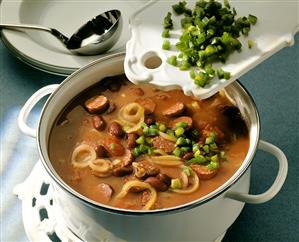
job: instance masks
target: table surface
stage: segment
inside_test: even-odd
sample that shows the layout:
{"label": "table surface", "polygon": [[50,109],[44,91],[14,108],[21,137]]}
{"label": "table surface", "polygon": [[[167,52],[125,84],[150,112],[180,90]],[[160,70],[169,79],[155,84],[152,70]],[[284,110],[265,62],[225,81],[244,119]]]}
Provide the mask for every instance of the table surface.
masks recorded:
{"label": "table surface", "polygon": [[[280,147],[287,156],[289,164],[288,176],[282,189],[271,201],[258,205],[246,204],[242,212],[235,222],[229,229],[223,241],[299,241],[299,212],[298,208],[299,202],[298,178],[299,166],[298,158],[299,100],[299,35],[297,35],[295,45],[282,50],[239,79],[251,94],[256,103],[261,118],[261,138]],[[61,82],[65,77],[51,75],[35,69],[23,63],[13,56],[1,42],[0,47],[0,110],[1,178],[1,220],[0,241],[27,241],[23,226],[21,215],[21,202],[13,193],[13,187],[26,179],[38,158],[35,140],[22,134],[17,127],[17,116],[20,109],[27,99],[40,88],[46,85]],[[252,167],[252,176],[250,192],[254,194],[263,193],[274,181],[278,166],[274,158],[264,152],[258,151],[255,157]],[[36,123],[41,104],[36,107],[33,117],[30,117],[32,123]]]}

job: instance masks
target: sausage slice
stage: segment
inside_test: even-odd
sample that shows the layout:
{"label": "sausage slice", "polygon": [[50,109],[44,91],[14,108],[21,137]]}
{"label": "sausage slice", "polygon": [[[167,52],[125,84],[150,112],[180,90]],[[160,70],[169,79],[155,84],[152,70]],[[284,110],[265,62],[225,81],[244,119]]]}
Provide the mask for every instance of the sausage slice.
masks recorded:
{"label": "sausage slice", "polygon": [[188,129],[192,128],[193,124],[193,121],[191,117],[186,116],[182,116],[180,117],[179,117],[171,121],[170,125],[172,129],[175,129],[176,128],[176,124],[182,122],[187,123],[188,127],[187,125],[187,129]]}
{"label": "sausage slice", "polygon": [[93,114],[95,113],[99,113],[103,112],[107,109],[109,105],[109,101],[107,97],[103,95],[98,95],[88,99],[85,103],[85,107],[88,111],[88,112]]}
{"label": "sausage slice", "polygon": [[137,99],[136,102],[140,104],[140,105],[144,107],[145,113],[146,114],[150,114],[154,112],[156,107],[156,103],[150,98],[139,98],[141,99]]}
{"label": "sausage slice", "polygon": [[218,172],[218,169],[213,170],[209,170],[206,166],[193,164],[193,165],[189,166],[195,171],[199,178],[199,179],[206,180],[213,178]]}
{"label": "sausage slice", "polygon": [[175,148],[175,143],[165,139],[163,137],[159,136],[158,136],[154,138],[153,139],[153,146],[158,149],[161,149],[167,153],[168,153],[172,152]]}
{"label": "sausage slice", "polygon": [[125,152],[125,150],[120,141],[117,137],[113,136],[107,136],[103,141],[103,145],[104,147],[107,151],[110,157],[111,156],[122,156]]}
{"label": "sausage slice", "polygon": [[180,102],[178,102],[176,103],[170,107],[163,111],[163,115],[170,117],[176,117],[182,114],[185,108],[185,107],[184,103]]}

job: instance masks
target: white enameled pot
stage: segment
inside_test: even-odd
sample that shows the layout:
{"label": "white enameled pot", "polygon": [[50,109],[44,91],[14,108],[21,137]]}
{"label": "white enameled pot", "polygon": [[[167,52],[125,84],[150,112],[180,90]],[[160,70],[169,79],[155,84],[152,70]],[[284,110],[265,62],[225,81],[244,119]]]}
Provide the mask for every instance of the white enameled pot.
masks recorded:
{"label": "white enameled pot", "polygon": [[[259,131],[260,127],[258,114],[253,100],[244,88],[237,81],[224,89],[229,97],[239,108],[248,126],[250,135],[250,145],[248,153],[240,168],[230,179],[215,191],[193,202],[172,208],[147,211],[139,211],[120,209],[97,203],[83,196],[71,188],[61,179],[53,168],[48,155],[48,142],[51,129],[57,116],[72,99],[87,88],[98,82],[105,77],[124,73],[123,66],[124,54],[117,54],[95,61],[72,74],[59,85],[49,85],[39,90],[31,96],[22,109],[19,115],[18,121],[20,129],[26,134],[36,138],[41,160],[46,170],[49,174],[56,192],[55,199],[68,227],[80,238],[85,241],[120,241],[124,240],[131,241],[213,241],[227,230],[239,215],[245,203],[263,203],[273,198],[280,190],[287,176],[287,160],[282,151],[273,145],[259,139]],[[277,176],[271,187],[264,193],[257,195],[248,194],[250,183],[250,166],[257,148],[261,149],[275,156],[279,164],[279,168]],[[26,124],[28,115],[37,102],[43,97],[51,93],[42,111],[37,130],[31,128]]]}

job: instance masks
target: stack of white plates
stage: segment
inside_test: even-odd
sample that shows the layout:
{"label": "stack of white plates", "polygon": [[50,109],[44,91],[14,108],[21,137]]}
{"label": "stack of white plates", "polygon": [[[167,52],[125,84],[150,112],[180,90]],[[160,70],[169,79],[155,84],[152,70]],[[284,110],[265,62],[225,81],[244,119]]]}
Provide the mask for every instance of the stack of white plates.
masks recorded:
{"label": "stack of white plates", "polygon": [[17,57],[26,63],[38,69],[51,73],[61,75],[67,75],[81,67],[95,60],[110,54],[125,51],[125,45],[130,36],[128,21],[129,16],[144,4],[146,0],[136,0],[132,1],[118,0],[77,1],[69,0],[52,0],[34,1],[24,0],[18,1],[4,0],[0,6],[1,18],[1,23],[14,24],[20,23],[27,24],[35,24],[55,28],[63,33],[67,36],[71,36],[79,27],[92,18],[103,12],[113,9],[117,9],[121,11],[123,19],[123,29],[119,40],[109,51],[104,54],[93,56],[81,56],[73,55],[54,37],[50,34],[45,32],[32,30],[21,31],[3,30],[1,36],[4,43],[11,52]]}

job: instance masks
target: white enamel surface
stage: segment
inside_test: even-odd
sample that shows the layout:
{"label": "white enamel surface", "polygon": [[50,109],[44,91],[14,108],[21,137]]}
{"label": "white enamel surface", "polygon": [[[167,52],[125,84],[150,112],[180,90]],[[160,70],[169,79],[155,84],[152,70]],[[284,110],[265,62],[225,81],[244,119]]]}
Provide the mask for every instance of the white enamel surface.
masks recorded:
{"label": "white enamel surface", "polygon": [[[189,77],[189,71],[181,71],[177,68],[165,63],[168,57],[178,53],[174,45],[178,42],[178,38],[181,32],[179,23],[180,17],[176,17],[173,13],[174,29],[170,31],[171,35],[170,41],[172,45],[172,49],[169,52],[162,49],[163,38],[161,36],[163,29],[163,20],[167,12],[171,10],[171,5],[179,1],[162,1],[152,0],[147,6],[137,12],[131,17],[130,21],[132,36],[126,47],[125,72],[129,79],[134,82],[149,82],[166,89],[172,88],[178,86],[182,88],[186,94],[192,94],[200,98],[206,98],[212,95],[236,79],[279,50],[284,47],[293,44],[294,39],[294,35],[299,29],[299,1],[276,1],[271,0],[261,1],[248,0],[230,1],[232,7],[235,7],[239,16],[248,16],[248,14],[252,14],[258,17],[258,23],[252,27],[248,37],[241,37],[240,40],[243,46],[241,53],[235,53],[230,56],[226,64],[214,64],[215,68],[221,67],[226,71],[232,72],[230,80],[219,80],[215,78],[204,88],[197,87]],[[143,57],[149,52],[155,52],[162,60],[162,65],[156,69],[148,69],[144,66]],[[254,46],[251,50],[247,46],[248,39],[256,41]],[[188,6],[194,6],[195,1],[188,1]]]}
{"label": "white enamel surface", "polygon": [[29,127],[27,123],[27,119],[31,111],[36,104],[45,96],[52,93],[59,85],[57,84],[52,84],[54,85],[49,85],[44,87],[40,89],[36,92],[30,97],[22,108],[19,114],[18,119],[18,124],[20,129],[23,133],[32,137],[36,137],[36,130],[33,128]]}
{"label": "white enamel surface", "polygon": [[101,57],[114,53],[124,51],[126,42],[130,37],[130,33],[128,25],[128,17],[135,11],[147,2],[146,0],[126,1],[107,1],[103,0],[93,1],[52,0],[34,1],[19,0],[19,1],[3,0],[0,7],[1,13],[1,23],[13,23],[36,24],[55,28],[69,37],[81,26],[87,21],[101,13],[111,9],[118,9],[121,11],[123,20],[123,28],[119,41],[106,53],[101,55],[91,56],[79,56],[71,54],[56,38],[48,33],[39,31],[29,30],[25,32],[9,30],[2,30],[3,40],[16,56],[20,57],[22,60],[35,67],[52,73],[63,74],[69,74],[81,67]]}
{"label": "white enamel surface", "polygon": [[248,194],[244,193],[234,192],[236,191],[230,191],[226,193],[226,197],[227,197],[243,202],[255,204],[263,203],[268,201],[272,199],[280,190],[286,179],[288,170],[288,164],[287,159],[284,153],[277,147],[265,141],[261,140],[260,139],[259,145],[259,149],[260,149],[271,154],[275,157],[276,157],[279,164],[279,167],[277,175],[274,182],[268,190],[263,193],[255,195]]}
{"label": "white enamel surface", "polygon": [[[233,223],[240,213],[244,206],[244,203],[228,199],[221,195],[209,202],[202,205],[186,211],[174,214],[135,216],[125,216],[113,214],[90,208],[63,191],[55,182],[54,187],[57,193],[55,200],[66,223],[72,231],[73,230],[81,238],[85,241],[98,241],[105,233],[107,241],[192,241],[209,242],[213,241],[227,230],[229,226]],[[247,193],[249,191],[250,179],[250,168],[230,190]],[[87,230],[79,232],[79,227],[86,225]],[[107,236],[108,231],[111,235]],[[111,236],[115,239],[110,240]]]}

